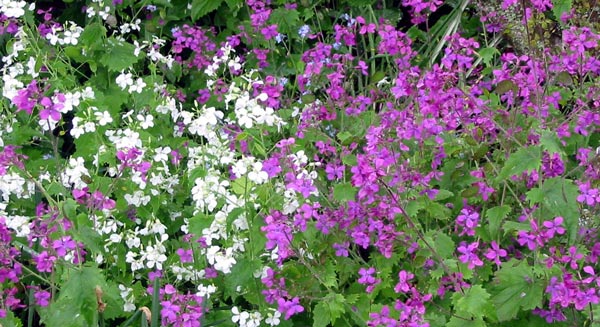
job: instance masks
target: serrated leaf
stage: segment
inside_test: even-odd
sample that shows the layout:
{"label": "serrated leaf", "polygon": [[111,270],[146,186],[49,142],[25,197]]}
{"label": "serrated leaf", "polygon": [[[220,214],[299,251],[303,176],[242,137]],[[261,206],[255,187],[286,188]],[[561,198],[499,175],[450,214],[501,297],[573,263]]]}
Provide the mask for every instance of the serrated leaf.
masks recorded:
{"label": "serrated leaf", "polygon": [[480,285],[476,285],[467,289],[464,294],[456,293],[452,294],[452,302],[457,313],[461,316],[467,315],[471,318],[481,319],[490,315],[490,314],[495,315],[493,311],[494,309],[490,301],[490,294]]}
{"label": "serrated leaf", "polygon": [[337,278],[337,274],[335,269],[335,265],[330,261],[329,261],[325,264],[324,268],[325,267],[324,275],[322,276],[323,284],[325,287],[336,288],[338,285]]}
{"label": "serrated leaf", "polygon": [[562,22],[561,19],[562,14],[566,12],[570,12],[572,7],[572,0],[552,0],[553,8],[552,6],[552,11],[557,21]]}
{"label": "serrated leaf", "polygon": [[502,205],[488,209],[485,214],[488,220],[488,230],[492,239],[497,239],[498,234],[501,223],[507,216],[511,209],[508,205]]}
{"label": "serrated leaf", "polygon": [[354,200],[357,193],[357,191],[356,187],[354,187],[349,183],[343,183],[339,184],[335,184],[333,194],[334,199],[341,202],[345,202],[349,201]]}
{"label": "serrated leaf", "polygon": [[93,23],[86,26],[80,37],[81,43],[85,45],[90,46],[102,41],[102,40],[106,35],[106,28],[102,24],[98,23]]}
{"label": "serrated leaf", "polygon": [[279,7],[273,10],[270,16],[270,20],[280,28],[281,28],[280,32],[282,33],[289,32],[298,25],[300,20],[299,13],[296,9],[288,9]]}
{"label": "serrated leaf", "polygon": [[444,189],[440,189],[435,197],[435,201],[442,201],[451,197],[454,196],[454,193],[450,191]]}
{"label": "serrated leaf", "polygon": [[193,20],[197,20],[220,7],[224,0],[193,0],[192,4],[191,13],[191,17]]}
{"label": "serrated leaf", "polygon": [[472,320],[467,320],[455,317],[451,317],[449,321],[445,326],[448,327],[486,327],[487,325],[481,318]]}
{"label": "serrated leaf", "polygon": [[331,317],[329,308],[325,301],[321,301],[314,307],[313,312],[313,327],[324,327],[328,326],[331,322]]}
{"label": "serrated leaf", "polygon": [[125,69],[129,68],[140,59],[134,55],[135,47],[134,45],[123,41],[119,41],[114,38],[109,38],[107,41],[107,45],[105,48],[105,54],[100,58],[100,62],[107,67],[109,71],[118,72]]}
{"label": "serrated leaf", "polygon": [[541,134],[540,143],[543,149],[547,151],[551,154],[555,153],[559,153],[562,154],[563,152],[562,147],[560,142],[561,142],[555,132],[544,130]]}
{"label": "serrated leaf", "polygon": [[522,148],[511,154],[501,170],[497,180],[502,180],[514,175],[518,175],[526,171],[536,170],[540,167],[541,163],[542,152],[540,146],[530,146]]}
{"label": "serrated leaf", "polygon": [[449,236],[445,234],[437,231],[433,238],[434,240],[434,246],[437,253],[443,258],[448,258],[452,257],[455,248],[455,244],[453,240]]}
{"label": "serrated leaf", "polygon": [[261,268],[260,261],[244,258],[240,258],[231,269],[231,273],[225,275],[225,295],[231,296],[234,301],[239,295],[236,287],[241,286],[243,290],[247,290],[250,292],[245,292],[244,297],[252,303],[256,304],[259,294],[251,294],[254,278],[253,277],[253,273]]}
{"label": "serrated leaf", "polygon": [[494,47],[487,47],[479,50],[478,53],[484,63],[488,66],[489,66],[491,62],[495,55],[500,55],[500,52]]}
{"label": "serrated leaf", "polygon": [[[42,320],[49,326],[92,326],[97,325],[98,311],[98,305],[95,288],[98,287],[106,287],[106,283],[100,269],[92,266],[86,266],[80,269],[75,269],[67,270],[64,275],[65,280],[60,291],[57,301],[53,303],[42,312]],[[74,318],[67,322],[63,320],[66,317]]]}
{"label": "serrated leaf", "polygon": [[564,219],[564,223],[567,230],[567,235],[571,244],[576,240],[579,227],[579,217],[580,217],[578,205],[576,199],[579,193],[579,189],[571,180],[558,177],[554,178],[546,179],[542,185],[543,199],[543,205],[550,215],[550,219],[561,215]]}
{"label": "serrated leaf", "polygon": [[424,208],[424,203],[423,205],[422,201],[412,200],[406,205],[405,210],[408,216],[413,217],[418,213],[418,211]]}
{"label": "serrated leaf", "polygon": [[491,302],[495,305],[497,312],[497,317],[499,321],[507,321],[515,318],[520,310],[531,310],[542,305],[544,286],[543,282],[537,279],[533,272],[533,269],[524,261],[512,260],[502,265],[501,269],[497,271],[494,280]]}

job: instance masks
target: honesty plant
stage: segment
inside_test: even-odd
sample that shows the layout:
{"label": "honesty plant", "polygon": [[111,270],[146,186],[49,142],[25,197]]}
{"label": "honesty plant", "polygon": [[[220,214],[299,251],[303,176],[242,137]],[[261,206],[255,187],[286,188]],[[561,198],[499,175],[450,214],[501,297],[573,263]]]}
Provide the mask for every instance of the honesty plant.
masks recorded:
{"label": "honesty plant", "polygon": [[[484,9],[469,1],[401,1],[401,12],[394,1],[335,1],[326,4],[284,1],[91,1],[47,4],[0,0],[0,29],[2,89],[0,129],[0,325],[85,326],[147,324],[154,326],[414,326],[597,325],[600,299],[598,220],[600,143],[598,27],[577,1],[491,1]],[[516,21],[526,29],[527,39],[513,40],[498,33]],[[404,27],[399,19],[402,12],[413,25]],[[487,13],[488,6],[505,9]]]}

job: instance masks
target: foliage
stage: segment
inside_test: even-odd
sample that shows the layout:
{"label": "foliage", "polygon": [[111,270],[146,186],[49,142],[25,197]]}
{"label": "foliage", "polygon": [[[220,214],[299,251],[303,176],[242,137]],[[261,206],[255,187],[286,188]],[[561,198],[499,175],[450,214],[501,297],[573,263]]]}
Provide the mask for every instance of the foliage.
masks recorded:
{"label": "foliage", "polygon": [[3,1],[0,5],[0,36],[3,88],[0,103],[0,326],[9,326],[316,326],[597,326],[600,296],[598,222],[600,199],[599,36],[594,12],[578,1],[458,1],[424,0],[268,1],[97,0],[53,2]]}

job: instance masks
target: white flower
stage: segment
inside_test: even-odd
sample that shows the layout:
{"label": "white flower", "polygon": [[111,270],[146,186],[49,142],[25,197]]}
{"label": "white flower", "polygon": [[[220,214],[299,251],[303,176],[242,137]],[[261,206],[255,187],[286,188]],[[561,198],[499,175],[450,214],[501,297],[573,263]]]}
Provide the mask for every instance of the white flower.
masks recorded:
{"label": "white flower", "polygon": [[29,235],[31,231],[29,225],[30,218],[25,216],[20,216],[16,215],[14,216],[10,216],[6,217],[6,223],[7,227],[16,231],[16,237],[24,237]]}
{"label": "white flower", "polygon": [[140,121],[140,125],[143,129],[147,129],[154,126],[153,117],[153,116],[149,114],[144,117],[143,115],[137,115],[138,122],[139,121]]}
{"label": "white flower", "polygon": [[260,312],[255,312],[251,313],[249,318],[246,324],[246,327],[259,327],[262,319],[262,314],[261,316]]}
{"label": "white flower", "polygon": [[246,326],[247,321],[250,316],[249,312],[244,311],[240,312],[238,308],[239,307],[233,307],[231,311],[232,311],[233,315],[231,319],[232,319],[232,322],[237,323],[241,326],[244,327]]}
{"label": "white flower", "polygon": [[86,132],[85,131],[80,124],[80,122],[83,120],[79,117],[74,117],[72,121],[73,126],[71,130],[70,129],[70,134],[76,139],[77,139],[82,135]]}
{"label": "white flower", "polygon": [[172,151],[170,147],[166,146],[168,147],[159,147],[154,150],[155,152],[154,157],[153,155],[153,160],[159,162],[165,162],[168,160],[168,156],[171,152]]}
{"label": "white flower", "polygon": [[92,88],[88,86],[81,92],[81,97],[83,100],[90,99],[94,99],[95,97],[95,96],[94,92]]}
{"label": "white flower", "polygon": [[133,77],[132,73],[128,72],[129,73],[125,73],[122,71],[120,75],[116,77],[116,82],[119,87],[124,90],[125,89],[129,86],[133,85],[134,84]]}
{"label": "white flower", "polygon": [[264,171],[262,170],[263,166],[261,162],[256,162],[252,164],[252,169],[248,174],[248,178],[253,182],[257,184],[261,184],[267,181],[268,179],[268,174]]}
{"label": "white flower", "polygon": [[196,295],[201,297],[205,297],[208,299],[209,299],[211,294],[215,293],[217,289],[214,284],[212,284],[207,286],[203,285],[199,285],[198,287],[198,291],[196,294]]}
{"label": "white flower", "polygon": [[281,314],[279,311],[275,310],[274,313],[267,313],[267,318],[265,319],[265,323],[271,326],[276,326],[280,324],[280,320]]}
{"label": "white flower", "polygon": [[23,8],[28,4],[24,1],[16,1],[4,0],[0,2],[0,12],[2,12],[6,17],[11,18],[17,18],[22,16],[26,13],[25,12]]}
{"label": "white flower", "polygon": [[94,115],[95,115],[99,125],[102,126],[104,126],[108,124],[113,122],[113,120],[109,112],[108,111],[105,111],[101,112],[95,112]]}
{"label": "white flower", "polygon": [[129,88],[127,92],[131,93],[135,92],[140,93],[142,92],[144,87],[148,85],[143,81],[143,79],[142,78],[138,78],[135,83],[135,84],[132,83]]}

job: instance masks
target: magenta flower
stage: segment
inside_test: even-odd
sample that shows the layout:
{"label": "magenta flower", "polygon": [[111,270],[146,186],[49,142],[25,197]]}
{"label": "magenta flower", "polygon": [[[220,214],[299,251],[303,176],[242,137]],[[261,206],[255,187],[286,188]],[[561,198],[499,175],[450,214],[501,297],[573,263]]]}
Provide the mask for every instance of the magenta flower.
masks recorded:
{"label": "magenta flower", "polygon": [[192,251],[191,249],[187,249],[179,248],[176,252],[180,257],[181,262],[184,263],[193,262],[193,258]]}
{"label": "magenta flower", "polygon": [[559,216],[555,218],[554,219],[554,220],[544,222],[543,225],[547,229],[544,234],[546,238],[550,239],[554,237],[555,233],[561,235],[565,233],[566,232],[565,228],[561,226],[563,222],[563,217]]}
{"label": "magenta flower", "polygon": [[475,252],[479,246],[479,242],[474,242],[468,245],[464,242],[463,241],[457,249],[457,251],[462,254],[459,256],[459,260],[464,263],[467,263],[469,269],[473,269],[477,266],[483,266],[483,261],[479,258]]}
{"label": "magenta flower", "polygon": [[287,320],[293,315],[304,311],[304,309],[299,303],[299,299],[298,297],[294,297],[291,301],[287,301],[283,298],[279,298],[277,301],[278,305],[278,311],[284,314],[284,319]]}
{"label": "magenta flower", "polygon": [[46,291],[40,290],[41,291],[36,291],[34,294],[34,299],[35,297],[36,304],[42,307],[45,307],[49,305],[49,302],[51,295],[50,293]]}
{"label": "magenta flower", "polygon": [[46,251],[41,252],[38,256],[34,258],[34,260],[36,264],[36,268],[41,272],[52,272],[54,262],[58,259],[54,256],[52,256]]}
{"label": "magenta flower", "polygon": [[403,270],[398,273],[399,280],[398,284],[394,287],[395,292],[399,293],[401,292],[406,293],[410,290],[411,286],[410,287],[409,281],[413,279],[415,275],[411,273]]}
{"label": "magenta flower", "polygon": [[502,257],[506,257],[507,255],[507,251],[503,249],[500,248],[498,244],[494,241],[491,242],[491,247],[485,255],[485,256],[488,260],[493,261],[495,262],[498,267],[501,263],[500,258]]}

